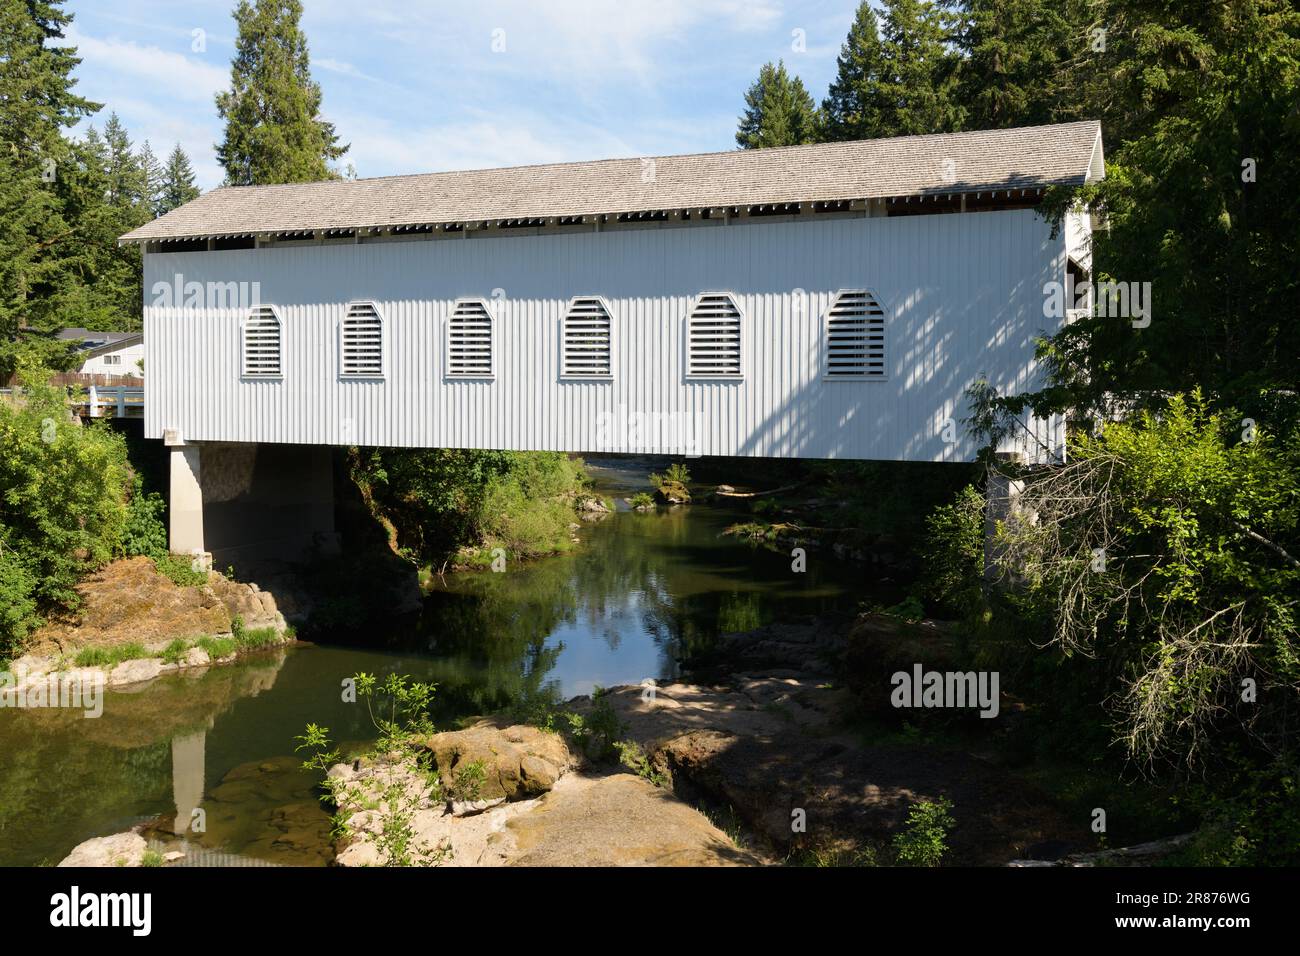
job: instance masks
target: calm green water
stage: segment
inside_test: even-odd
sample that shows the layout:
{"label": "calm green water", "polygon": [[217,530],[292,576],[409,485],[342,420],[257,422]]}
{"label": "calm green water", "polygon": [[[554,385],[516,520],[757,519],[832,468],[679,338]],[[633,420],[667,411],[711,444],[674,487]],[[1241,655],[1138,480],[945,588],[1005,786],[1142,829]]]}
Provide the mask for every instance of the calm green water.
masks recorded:
{"label": "calm green water", "polygon": [[[82,839],[121,831],[143,819],[202,811],[207,830],[192,838],[191,862],[265,862],[310,865],[328,862],[325,815],[317,806],[311,777],[297,770],[293,739],[309,721],[327,725],[336,740],[355,741],[370,737],[364,706],[341,701],[342,680],[358,671],[409,674],[438,683],[438,721],[501,709],[525,694],[552,693],[565,698],[603,686],[674,677],[679,657],[704,646],[721,632],[750,629],[773,620],[853,607],[873,589],[870,571],[810,553],[807,573],[791,573],[790,557],[720,536],[723,528],[744,516],[701,505],[649,514],[622,512],[581,529],[575,552],[496,573],[452,574],[429,595],[420,625],[413,633],[376,635],[384,649],[319,644],[266,653],[200,674],[172,675],[126,692],[109,693],[100,719],[84,719],[79,712],[0,709],[0,865],[56,863]],[[596,469],[598,487],[608,494],[627,495],[633,473]]]}

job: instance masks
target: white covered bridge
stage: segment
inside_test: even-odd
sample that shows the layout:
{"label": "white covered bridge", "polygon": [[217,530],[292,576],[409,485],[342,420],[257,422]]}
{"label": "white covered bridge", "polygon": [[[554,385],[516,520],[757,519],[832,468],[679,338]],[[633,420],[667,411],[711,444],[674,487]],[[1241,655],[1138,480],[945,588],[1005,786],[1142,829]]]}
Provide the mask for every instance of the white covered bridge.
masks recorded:
{"label": "white covered bridge", "polygon": [[[227,551],[245,540],[220,504],[251,504],[254,526],[280,519],[286,541],[321,528],[328,476],[316,480],[327,446],[352,445],[942,461],[970,460],[977,449],[958,423],[966,413],[965,389],[981,374],[1010,394],[1035,386],[1034,340],[1064,321],[1045,308],[1047,283],[1065,281],[1070,260],[1087,270],[1087,216],[1073,215],[1057,235],[1035,209],[1048,187],[1083,183],[1103,174],[1101,134],[1096,122],[747,151],[216,190],[122,237],[145,251],[146,435],[173,445],[173,549]],[[1028,421],[1019,449],[1032,457],[1063,442],[1061,421]]]}

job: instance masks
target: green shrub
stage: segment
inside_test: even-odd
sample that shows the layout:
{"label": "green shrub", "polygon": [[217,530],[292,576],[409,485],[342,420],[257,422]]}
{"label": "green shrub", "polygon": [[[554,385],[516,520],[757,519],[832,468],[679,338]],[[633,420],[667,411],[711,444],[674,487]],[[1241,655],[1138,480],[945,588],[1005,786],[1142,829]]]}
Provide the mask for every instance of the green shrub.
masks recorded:
{"label": "green shrub", "polygon": [[948,831],[956,824],[951,814],[952,802],[942,797],[935,801],[922,801],[911,806],[904,829],[895,835],[893,843],[897,859],[900,865],[923,867],[934,867],[939,865],[948,849],[946,841]]}
{"label": "green shrub", "polygon": [[657,787],[667,787],[671,781],[667,776],[655,770],[651,764],[648,757],[638,743],[632,740],[614,741],[613,746],[619,757],[621,764]]}
{"label": "green shrub", "polygon": [[[404,675],[390,674],[382,682],[373,674],[359,673],[352,677],[359,701],[365,701],[367,713],[380,738],[363,758],[369,765],[393,767],[400,772],[359,782],[324,776],[321,801],[333,805],[333,832],[336,837],[346,836],[374,847],[383,866],[437,865],[453,855],[449,843],[432,844],[418,834],[413,823],[416,813],[426,805],[423,789],[410,784],[411,779],[428,780],[433,798],[475,799],[487,775],[481,761],[464,764],[446,792],[433,771],[429,751],[411,745],[434,732],[430,712],[436,686],[416,681]],[[340,749],[331,742],[329,728],[309,723],[296,748],[311,754],[302,764],[304,770],[326,773],[341,757]],[[359,810],[366,810],[371,826],[355,831],[349,822]]]}
{"label": "green shrub", "polygon": [[953,502],[938,507],[926,518],[926,531],[920,550],[922,571],[921,594],[929,604],[944,613],[965,617],[975,612],[983,605],[984,516],[984,497],[974,485],[968,485],[960,491]]}
{"label": "green shrub", "polygon": [[1191,789],[1188,800],[1201,816],[1201,822],[1190,843],[1166,863],[1183,866],[1294,866],[1300,863],[1300,767],[1293,761],[1280,760],[1263,767],[1242,764],[1218,786],[1199,785]]}
{"label": "green shrub", "polygon": [[18,554],[5,548],[0,539],[0,667],[4,666],[10,658],[18,651],[30,632],[40,623],[35,595],[36,583],[34,576]]}
{"label": "green shrub", "polygon": [[606,691],[596,686],[591,695],[592,709],[585,715],[570,712],[565,714],[572,737],[581,751],[593,760],[604,760],[617,753],[616,746],[625,729],[613,708]]}
{"label": "green shrub", "polygon": [[0,556],[0,584],[8,611],[0,612],[0,657],[14,653],[35,622],[33,604],[37,611],[77,606],[75,586],[82,575],[119,554],[126,520],[125,494],[130,478],[124,439],[98,421],[82,428],[71,420],[64,393],[44,384],[42,374],[32,373],[22,377],[24,391],[19,401],[0,403]]}
{"label": "green shrub", "polygon": [[162,495],[155,493],[145,493],[140,476],[134,475],[131,496],[127,506],[127,515],[122,537],[122,553],[128,556],[143,555],[157,559],[168,556],[168,539],[167,530],[163,517],[166,511],[166,503]]}
{"label": "green shrub", "polygon": [[1211,412],[1201,395],[1171,397],[1162,413],[1107,425],[1100,437],[1080,436],[1068,464],[1031,477],[1020,496],[1022,520],[1009,520],[999,535],[1001,565],[1023,603],[1046,619],[1046,641],[1059,655],[1093,658],[1103,663],[1108,682],[1098,699],[1108,700],[1126,754],[1141,765],[1195,767],[1226,758],[1245,744],[1264,759],[1293,747],[1295,713],[1300,705],[1300,634],[1295,597],[1300,589],[1300,431],[1280,440],[1261,427],[1247,439],[1236,414]]}
{"label": "green shrub", "polygon": [[575,518],[574,497],[588,483],[581,461],[560,453],[437,449],[376,449],[356,453],[352,460],[352,475],[374,515],[394,528],[401,551],[417,562],[440,567],[463,548],[502,547],[513,555],[526,557],[565,550],[571,545],[569,525]]}
{"label": "green shrub", "polygon": [[153,558],[156,569],[175,584],[180,587],[200,587],[208,582],[208,572],[195,570],[193,566],[193,559],[182,555],[164,554]]}
{"label": "green shrub", "polygon": [[653,496],[647,492],[639,492],[628,499],[629,506],[635,509],[649,509],[655,507],[655,500]]}

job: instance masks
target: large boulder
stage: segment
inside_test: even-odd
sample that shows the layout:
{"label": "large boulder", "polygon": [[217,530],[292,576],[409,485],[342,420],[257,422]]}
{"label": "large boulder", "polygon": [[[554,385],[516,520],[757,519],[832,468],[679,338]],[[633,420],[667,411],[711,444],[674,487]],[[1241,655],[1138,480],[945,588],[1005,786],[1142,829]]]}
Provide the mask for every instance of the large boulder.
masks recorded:
{"label": "large boulder", "polygon": [[[514,800],[535,796],[548,791],[575,762],[562,736],[529,726],[519,725],[499,727],[490,721],[483,721],[467,729],[436,734],[421,744],[431,755],[432,767],[438,774],[445,791],[459,798],[490,803],[499,799]],[[463,793],[467,767],[474,764],[482,766],[482,780],[472,793]]]}
{"label": "large boulder", "polygon": [[93,838],[80,844],[57,865],[61,867],[137,867],[142,865],[147,846],[145,838],[136,832],[126,832],[105,837]]}
{"label": "large boulder", "polygon": [[271,628],[282,633],[286,628],[286,622],[272,594],[263,590],[256,584],[233,581],[219,574],[210,574],[208,586],[226,608],[232,618],[239,617],[247,629]]}
{"label": "large boulder", "polygon": [[628,773],[595,778],[573,777],[538,801],[532,810],[508,820],[501,842],[514,844],[505,854],[508,865],[523,866],[730,866],[759,864],[759,860],[734,842],[702,814],[667,791]]}

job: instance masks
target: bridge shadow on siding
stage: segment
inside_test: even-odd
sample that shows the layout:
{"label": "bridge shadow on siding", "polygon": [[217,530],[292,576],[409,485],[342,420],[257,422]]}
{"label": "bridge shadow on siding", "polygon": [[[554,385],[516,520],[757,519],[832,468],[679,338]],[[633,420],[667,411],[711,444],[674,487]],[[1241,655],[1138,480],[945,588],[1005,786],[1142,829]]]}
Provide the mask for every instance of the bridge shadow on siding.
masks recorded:
{"label": "bridge shadow on siding", "polygon": [[[945,315],[937,289],[918,291],[902,303],[885,301],[887,381],[825,381],[821,339],[825,310],[818,314],[817,337],[801,359],[818,370],[742,440],[738,455],[788,458],[823,457],[809,452],[827,448],[826,458],[862,458],[854,452],[853,429],[870,428],[882,433],[880,447],[897,451],[896,455],[865,456],[864,460],[895,460],[937,462],[971,462],[979,448],[962,421],[970,412],[966,390],[984,375],[1001,394],[1015,394],[1032,388],[1036,377],[1035,338],[1050,333],[1047,317],[1017,310],[1017,303],[1036,301],[1047,274],[1017,281],[1007,290],[976,288],[965,314]],[[961,346],[955,322],[987,321],[986,333],[970,337],[978,344],[978,351]],[[1024,358],[1013,366],[1000,358],[1000,350],[1020,351]],[[856,392],[847,406],[839,400],[840,389]],[[893,390],[902,381],[902,398],[896,399]],[[825,296],[827,309],[834,300],[834,291]],[[944,440],[947,429],[956,441]]]}

